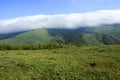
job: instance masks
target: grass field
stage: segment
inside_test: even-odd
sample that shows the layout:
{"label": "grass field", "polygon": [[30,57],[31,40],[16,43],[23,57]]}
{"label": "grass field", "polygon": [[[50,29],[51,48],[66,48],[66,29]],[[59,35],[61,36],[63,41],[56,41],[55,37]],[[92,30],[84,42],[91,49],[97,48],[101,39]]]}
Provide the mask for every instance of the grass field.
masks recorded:
{"label": "grass field", "polygon": [[4,51],[0,51],[0,80],[120,80],[120,45],[108,45],[104,46],[92,46],[74,47],[62,49],[42,50],[16,50]]}

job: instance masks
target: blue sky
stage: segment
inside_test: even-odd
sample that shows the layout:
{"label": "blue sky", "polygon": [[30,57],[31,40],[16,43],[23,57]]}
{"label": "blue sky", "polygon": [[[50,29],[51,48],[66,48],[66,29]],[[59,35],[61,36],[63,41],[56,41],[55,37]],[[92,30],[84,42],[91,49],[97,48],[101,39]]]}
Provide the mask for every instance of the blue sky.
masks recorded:
{"label": "blue sky", "polygon": [[0,20],[13,18],[32,15],[45,14],[62,14],[75,13],[79,13],[90,12],[98,10],[113,10],[120,9],[120,0],[0,0]]}

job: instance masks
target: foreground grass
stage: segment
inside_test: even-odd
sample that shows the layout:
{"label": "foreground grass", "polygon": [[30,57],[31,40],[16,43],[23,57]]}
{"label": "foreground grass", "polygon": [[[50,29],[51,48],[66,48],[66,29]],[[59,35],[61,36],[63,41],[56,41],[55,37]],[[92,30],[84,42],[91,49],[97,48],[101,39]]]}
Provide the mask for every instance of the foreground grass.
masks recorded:
{"label": "foreground grass", "polygon": [[45,50],[22,50],[4,51],[0,51],[0,80],[120,80],[120,45],[110,45],[108,46],[92,46],[80,47],[73,47],[65,49],[61,49]]}

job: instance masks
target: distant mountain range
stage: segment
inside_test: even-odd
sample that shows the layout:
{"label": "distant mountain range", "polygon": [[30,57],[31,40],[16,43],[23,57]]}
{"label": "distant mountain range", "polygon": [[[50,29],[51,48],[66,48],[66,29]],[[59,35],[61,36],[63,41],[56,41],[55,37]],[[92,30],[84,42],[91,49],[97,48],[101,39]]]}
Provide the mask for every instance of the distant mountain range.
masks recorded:
{"label": "distant mountain range", "polygon": [[120,44],[120,24],[114,24],[110,25],[101,25],[94,27],[80,27],[76,29],[66,29],[62,28],[64,29],[50,28],[44,28],[32,30],[20,32],[10,33],[4,34],[0,34],[0,44],[11,44],[15,45],[28,44],[41,44],[54,43],[52,42],[57,43],[72,44],[79,45],[83,44],[90,45],[109,44]]}

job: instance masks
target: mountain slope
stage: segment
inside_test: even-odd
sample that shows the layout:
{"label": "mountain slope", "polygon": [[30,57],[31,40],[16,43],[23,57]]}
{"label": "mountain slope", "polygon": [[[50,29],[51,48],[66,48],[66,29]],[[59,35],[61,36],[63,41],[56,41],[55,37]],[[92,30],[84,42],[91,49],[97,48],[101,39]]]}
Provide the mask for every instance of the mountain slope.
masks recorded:
{"label": "mountain slope", "polygon": [[46,29],[37,29],[39,30],[34,30],[23,33],[11,38],[3,40],[0,41],[0,43],[4,43],[13,44],[33,44],[40,43],[45,42],[43,43],[48,43],[52,38],[52,37],[48,35],[50,34],[48,34]]}
{"label": "mountain slope", "polygon": [[45,28],[33,30],[22,33],[17,35],[13,37],[11,37],[7,39],[0,40],[0,44],[45,44],[53,42],[57,43],[74,44],[80,45],[81,44],[91,45],[102,44],[120,44],[120,28],[117,24],[117,26],[113,25],[100,25],[102,26],[94,27],[83,27],[76,29],[45,29]]}
{"label": "mountain slope", "polygon": [[[108,26],[104,27],[106,26],[102,27],[94,28],[88,31],[88,33],[82,35],[84,35],[84,40],[85,40],[87,44],[99,43],[100,45],[100,43],[105,44],[120,44],[120,27],[115,28],[117,27]],[[91,39],[93,40],[88,40]],[[86,39],[87,38],[89,39]]]}
{"label": "mountain slope", "polygon": [[4,34],[0,34],[0,40],[7,39],[13,37],[22,33],[26,32],[28,31],[21,31],[21,32],[9,33]]}

